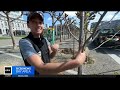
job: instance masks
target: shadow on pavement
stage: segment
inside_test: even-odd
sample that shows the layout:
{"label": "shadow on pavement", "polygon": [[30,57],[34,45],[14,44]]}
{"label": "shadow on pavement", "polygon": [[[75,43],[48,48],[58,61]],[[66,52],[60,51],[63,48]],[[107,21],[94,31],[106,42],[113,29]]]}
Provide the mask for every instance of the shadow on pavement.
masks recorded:
{"label": "shadow on pavement", "polygon": [[[97,52],[97,53],[110,54],[115,54],[119,56],[120,56],[120,48],[107,47],[102,47],[104,46],[101,47],[97,49],[94,50]],[[91,50],[92,50],[97,47],[92,43],[88,45],[88,49]],[[105,50],[110,51],[107,53],[105,51]],[[117,52],[117,53],[116,54],[116,52]]]}
{"label": "shadow on pavement", "polygon": [[[100,53],[107,54],[103,51],[104,47],[100,47],[100,48],[94,50],[98,53]],[[88,49],[91,50],[92,50],[97,47],[92,43],[88,45]]]}
{"label": "shadow on pavement", "polygon": [[5,48],[0,48],[0,51],[3,51],[7,53],[20,53],[20,52],[19,48],[13,50],[12,47],[3,47]]}
{"label": "shadow on pavement", "polygon": [[[120,69],[116,69],[118,70],[114,70],[103,72],[99,73],[96,75],[103,74],[113,72],[114,72],[115,75],[115,73],[118,74],[116,71],[120,71]],[[120,73],[119,72],[119,74],[120,74]]]}

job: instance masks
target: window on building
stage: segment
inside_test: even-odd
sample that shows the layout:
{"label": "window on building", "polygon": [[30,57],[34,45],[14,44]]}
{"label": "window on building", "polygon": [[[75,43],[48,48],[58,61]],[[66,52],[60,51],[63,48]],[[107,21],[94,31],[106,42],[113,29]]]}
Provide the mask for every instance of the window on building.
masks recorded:
{"label": "window on building", "polygon": [[2,30],[0,28],[0,34],[2,34]]}
{"label": "window on building", "polygon": [[23,26],[24,29],[24,24],[22,24]]}
{"label": "window on building", "polygon": [[14,23],[11,23],[12,27],[14,27]]}
{"label": "window on building", "polygon": [[6,34],[8,35],[9,34],[9,30],[7,28],[6,30]]}
{"label": "window on building", "polygon": [[19,24],[18,22],[18,27],[20,27]]}
{"label": "window on building", "polygon": [[3,27],[3,23],[1,23],[2,29]]}
{"label": "window on building", "polygon": [[7,22],[5,20],[4,24],[5,22],[5,26],[7,26]]}
{"label": "window on building", "polygon": [[3,29],[3,22],[1,20],[1,26]]}
{"label": "window on building", "polygon": [[24,27],[27,28],[27,24],[24,24]]}

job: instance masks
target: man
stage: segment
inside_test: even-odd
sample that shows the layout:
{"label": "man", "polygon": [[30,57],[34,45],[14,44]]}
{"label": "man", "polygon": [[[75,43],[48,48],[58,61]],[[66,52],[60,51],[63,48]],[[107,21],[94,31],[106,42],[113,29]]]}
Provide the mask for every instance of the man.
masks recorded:
{"label": "man", "polygon": [[22,39],[19,41],[19,45],[21,53],[22,56],[26,66],[34,66],[37,73],[39,73],[39,75],[54,75],[66,70],[70,69],[75,68],[84,63],[86,58],[86,56],[85,52],[81,53],[82,52],[78,52],[78,54],[77,54],[75,59],[67,61],[67,62],[54,63],[50,62],[50,59],[54,57],[57,52],[57,51],[59,47],[59,45],[58,44],[50,45],[50,44],[47,39],[46,40],[43,36],[43,21],[44,21],[42,16],[38,13],[35,12],[35,13],[30,14],[27,19],[27,24],[31,31],[27,37]]}

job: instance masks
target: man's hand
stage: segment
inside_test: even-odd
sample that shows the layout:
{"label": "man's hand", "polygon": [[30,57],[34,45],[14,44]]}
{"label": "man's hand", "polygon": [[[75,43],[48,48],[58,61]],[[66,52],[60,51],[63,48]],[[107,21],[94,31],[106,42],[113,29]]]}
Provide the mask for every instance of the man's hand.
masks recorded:
{"label": "man's hand", "polygon": [[78,64],[83,64],[84,63],[86,59],[86,55],[85,51],[83,52],[80,51],[80,53],[79,51],[76,57],[76,60],[80,63]]}
{"label": "man's hand", "polygon": [[59,44],[55,44],[51,46],[52,51],[57,51],[59,48]]}
{"label": "man's hand", "polygon": [[49,45],[50,55],[52,59],[56,54],[58,50],[59,46],[59,44],[55,44],[50,46]]}

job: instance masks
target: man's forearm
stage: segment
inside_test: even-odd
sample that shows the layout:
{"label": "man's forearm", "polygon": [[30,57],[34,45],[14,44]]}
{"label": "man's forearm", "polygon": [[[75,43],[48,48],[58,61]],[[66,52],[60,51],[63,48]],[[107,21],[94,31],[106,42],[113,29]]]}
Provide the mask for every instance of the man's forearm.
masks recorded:
{"label": "man's forearm", "polygon": [[78,66],[79,66],[79,62],[76,61],[78,60],[71,60],[67,62],[55,63],[47,63],[38,67],[39,68],[36,68],[39,73],[49,75],[57,73],[70,69],[74,68]]}

